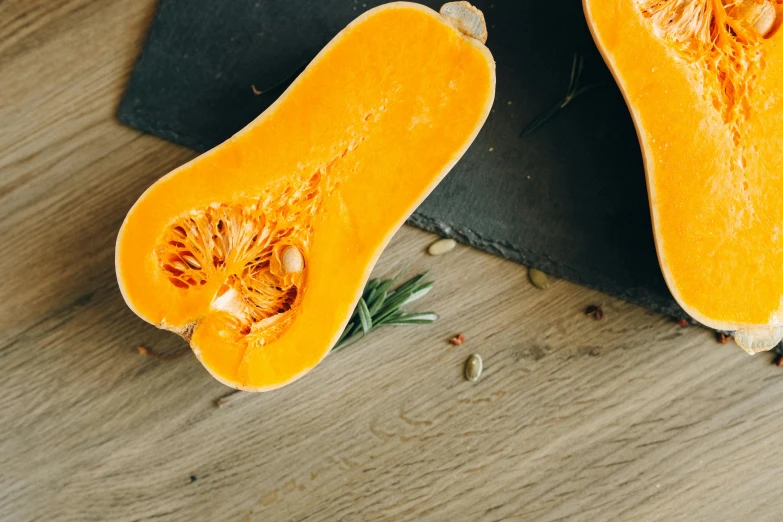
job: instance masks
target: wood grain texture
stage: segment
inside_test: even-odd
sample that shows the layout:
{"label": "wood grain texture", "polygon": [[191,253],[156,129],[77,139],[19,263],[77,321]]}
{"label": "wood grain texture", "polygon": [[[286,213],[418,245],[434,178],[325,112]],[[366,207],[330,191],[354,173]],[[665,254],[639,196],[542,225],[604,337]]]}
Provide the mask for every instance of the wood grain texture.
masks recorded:
{"label": "wood grain texture", "polygon": [[[680,328],[666,318],[560,281],[544,292],[531,287],[523,267],[462,247],[441,258],[424,254],[433,236],[408,228],[400,230],[375,271],[386,276],[411,261],[411,272],[431,268],[437,286],[418,308],[437,310],[443,318],[433,326],[382,330],[363,343],[329,358],[307,377],[280,391],[247,397],[218,409],[214,402],[231,390],[214,381],[192,356],[166,363],[137,355],[139,344],[169,354],[183,347],[179,338],[141,322],[124,305],[114,279],[113,250],[117,231],[127,209],[153,180],[192,157],[191,152],[118,126],[112,116],[154,8],[153,0],[35,2],[7,0],[0,3],[0,48],[0,234],[4,246],[0,269],[0,520],[225,520],[239,522],[277,520],[783,520],[783,501],[777,492],[783,455],[777,439],[783,424],[783,373],[764,355],[749,358],[734,347],[717,345],[709,332],[696,328]],[[486,372],[476,385],[463,380],[463,363],[473,352],[483,355]],[[582,314],[589,304],[603,304],[607,316],[599,323]],[[467,337],[462,347],[447,343],[459,331]]]}

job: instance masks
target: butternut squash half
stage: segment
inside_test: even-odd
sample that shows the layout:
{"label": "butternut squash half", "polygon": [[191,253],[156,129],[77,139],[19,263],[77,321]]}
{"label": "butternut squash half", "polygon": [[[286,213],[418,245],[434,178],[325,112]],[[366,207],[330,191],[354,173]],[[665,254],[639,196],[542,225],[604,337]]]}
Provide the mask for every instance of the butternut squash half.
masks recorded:
{"label": "butternut squash half", "polygon": [[302,376],[323,359],[340,336],[360,296],[372,268],[390,238],[465,152],[488,116],[494,98],[495,64],[485,45],[486,28],[482,14],[464,1],[446,4],[439,13],[414,3],[394,2],[370,10],[355,20],[333,39],[273,105],[234,137],[160,179],[140,197],[125,218],[116,243],[116,270],[120,288],[129,307],[144,320],[185,337],[206,369],[218,380],[239,390],[262,391],[278,388]]}
{"label": "butternut squash half", "polygon": [[772,348],[783,338],[783,94],[783,37],[778,30],[783,19],[782,0],[583,0],[585,14],[595,40],[622,91],[636,126],[644,158],[655,239],[660,265],[671,292],[686,312],[703,324],[721,330],[736,330],[735,341],[748,352]]}

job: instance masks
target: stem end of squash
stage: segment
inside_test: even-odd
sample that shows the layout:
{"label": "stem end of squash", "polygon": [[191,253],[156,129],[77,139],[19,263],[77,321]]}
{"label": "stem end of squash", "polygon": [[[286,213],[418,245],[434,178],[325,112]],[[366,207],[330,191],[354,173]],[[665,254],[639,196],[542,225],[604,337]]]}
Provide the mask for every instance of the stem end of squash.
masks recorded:
{"label": "stem end of squash", "polygon": [[783,339],[783,327],[767,326],[763,327],[758,327],[739,330],[734,335],[735,341],[741,348],[751,355],[761,351],[767,351],[778,345]]}
{"label": "stem end of squash", "polygon": [[486,23],[482,11],[465,1],[458,1],[444,4],[440,10],[440,14],[449,21],[449,23],[466,36],[473,38],[484,44],[486,43],[488,34]]}

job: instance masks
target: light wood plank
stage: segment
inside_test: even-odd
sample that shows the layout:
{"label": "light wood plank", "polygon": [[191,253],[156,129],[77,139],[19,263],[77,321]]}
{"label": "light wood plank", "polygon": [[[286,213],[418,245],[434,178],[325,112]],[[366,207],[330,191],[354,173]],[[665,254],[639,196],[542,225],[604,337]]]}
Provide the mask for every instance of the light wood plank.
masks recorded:
{"label": "light wood plank", "polygon": [[[137,355],[137,345],[173,353],[183,346],[179,338],[143,323],[124,306],[112,271],[114,240],[126,210],[153,180],[193,156],[191,152],[119,126],[112,117],[154,8],[153,0],[29,2],[4,0],[0,13],[13,13],[13,22],[1,30],[0,121],[0,233],[5,247],[0,262],[0,411],[0,520],[308,520],[780,520],[783,504],[776,491],[783,455],[777,440],[781,427],[783,375],[766,354],[749,358],[733,347],[717,345],[707,330],[677,327],[669,319],[563,281],[542,292],[528,284],[525,268],[464,247],[437,259],[424,254],[433,237],[405,226],[382,257],[375,274],[389,275],[410,261],[412,273],[431,268],[436,287],[417,307],[439,311],[442,320],[430,327],[382,330],[363,343],[329,358],[307,377],[275,393],[253,395],[218,409],[214,402],[231,390],[212,380],[192,356],[166,363]],[[463,361],[474,351],[484,357],[486,372],[476,385],[462,379]],[[603,304],[607,316],[599,323],[582,314],[589,304]],[[456,348],[447,339],[464,331],[466,343]]]}

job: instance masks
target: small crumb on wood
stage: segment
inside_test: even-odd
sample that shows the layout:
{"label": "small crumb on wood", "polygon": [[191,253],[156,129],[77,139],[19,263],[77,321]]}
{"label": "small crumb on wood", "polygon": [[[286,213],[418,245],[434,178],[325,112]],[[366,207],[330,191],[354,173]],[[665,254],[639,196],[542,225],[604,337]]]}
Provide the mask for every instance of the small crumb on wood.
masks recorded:
{"label": "small crumb on wood", "polygon": [[156,359],[160,360],[167,361],[175,360],[182,357],[191,351],[189,347],[183,350],[172,355],[162,355],[155,352],[143,346],[138,346],[137,351],[139,355]]}
{"label": "small crumb on wood", "polygon": [[189,480],[190,478],[190,483],[192,483],[196,481],[197,479],[198,478],[194,475],[190,475]]}
{"label": "small crumb on wood", "polygon": [[731,337],[731,336],[723,332],[716,332],[715,337],[717,342],[721,344],[726,344],[730,341]]}
{"label": "small crumb on wood", "polygon": [[463,344],[465,340],[465,336],[463,332],[457,335],[448,340],[452,345],[459,346]]}
{"label": "small crumb on wood", "polygon": [[685,319],[678,319],[676,322],[677,325],[681,327],[687,327],[689,324],[687,320]]}
{"label": "small crumb on wood", "polygon": [[601,306],[595,305],[589,305],[585,310],[585,315],[593,318],[597,321],[603,320],[604,314]]}
{"label": "small crumb on wood", "polygon": [[262,94],[262,91],[258,90],[254,84],[251,84],[251,87],[253,94],[257,96]]}

